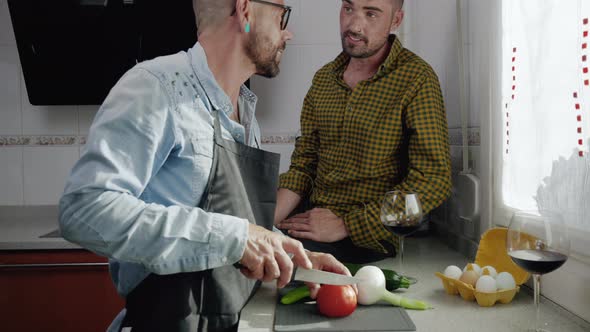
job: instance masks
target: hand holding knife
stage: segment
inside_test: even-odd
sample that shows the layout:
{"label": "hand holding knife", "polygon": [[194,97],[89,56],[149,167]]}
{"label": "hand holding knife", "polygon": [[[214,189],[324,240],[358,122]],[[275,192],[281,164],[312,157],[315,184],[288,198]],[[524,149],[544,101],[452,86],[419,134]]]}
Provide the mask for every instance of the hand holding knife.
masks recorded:
{"label": "hand holding knife", "polygon": [[[294,262],[293,273],[290,280],[296,280],[305,281],[310,289],[312,299],[316,296],[321,284],[344,285],[350,285],[357,292],[356,284],[361,281],[357,278],[350,276],[350,272],[342,263],[337,260],[330,254],[314,252],[305,250],[307,257],[312,263],[313,269],[308,269],[303,267]],[[236,263],[234,266],[241,269],[246,269],[242,264]],[[277,285],[282,288],[287,282]],[[292,253],[287,254],[292,257]]]}

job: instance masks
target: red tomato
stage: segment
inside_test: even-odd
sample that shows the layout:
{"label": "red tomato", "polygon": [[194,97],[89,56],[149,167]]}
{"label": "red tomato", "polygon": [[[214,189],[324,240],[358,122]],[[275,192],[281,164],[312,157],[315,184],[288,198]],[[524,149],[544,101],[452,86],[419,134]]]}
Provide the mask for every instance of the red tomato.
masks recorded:
{"label": "red tomato", "polygon": [[316,301],[319,312],[324,315],[330,317],[344,317],[350,315],[356,309],[357,303],[357,297],[355,291],[351,286],[347,285],[342,286],[338,285],[322,285],[318,292]]}

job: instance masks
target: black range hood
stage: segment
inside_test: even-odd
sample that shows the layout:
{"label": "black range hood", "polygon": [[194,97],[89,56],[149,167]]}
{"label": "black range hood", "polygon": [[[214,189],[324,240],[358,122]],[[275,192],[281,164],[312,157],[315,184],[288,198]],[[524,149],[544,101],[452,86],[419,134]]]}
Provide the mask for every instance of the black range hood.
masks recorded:
{"label": "black range hood", "polygon": [[193,46],[197,39],[196,25],[192,7],[192,0],[8,0],[8,4],[30,103],[34,105],[100,105],[112,87],[124,73],[138,62],[188,49]]}

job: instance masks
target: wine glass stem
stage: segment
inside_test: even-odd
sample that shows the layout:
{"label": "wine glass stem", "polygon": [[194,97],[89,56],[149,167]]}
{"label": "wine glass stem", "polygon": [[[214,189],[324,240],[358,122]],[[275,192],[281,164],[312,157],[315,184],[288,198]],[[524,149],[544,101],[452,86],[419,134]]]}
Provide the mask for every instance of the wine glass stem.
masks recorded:
{"label": "wine glass stem", "polygon": [[541,292],[540,294],[541,282],[541,275],[539,274],[533,274],[534,288],[534,302],[536,314],[535,319],[535,325],[534,327],[535,331],[539,331],[540,327],[540,298]]}
{"label": "wine glass stem", "polygon": [[404,236],[399,236],[400,257],[400,269],[399,273],[404,273],[404,264],[403,266],[404,258]]}

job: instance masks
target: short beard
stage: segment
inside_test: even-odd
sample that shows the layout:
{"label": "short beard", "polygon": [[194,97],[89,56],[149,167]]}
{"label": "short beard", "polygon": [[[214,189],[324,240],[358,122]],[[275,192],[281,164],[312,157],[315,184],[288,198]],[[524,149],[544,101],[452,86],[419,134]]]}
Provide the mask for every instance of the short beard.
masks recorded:
{"label": "short beard", "polygon": [[[385,45],[388,41],[386,38],[383,44],[379,45],[379,47],[372,48],[368,48],[368,40],[364,36],[353,33],[349,31],[344,32],[341,37],[342,43],[343,52],[352,58],[360,58],[358,59],[368,58],[372,56],[381,50]],[[347,46],[345,38],[350,35],[365,42],[367,46],[366,48],[356,49]]]}
{"label": "short beard", "polygon": [[[280,70],[278,61],[276,60],[278,52],[285,49],[287,43],[283,43],[282,47],[271,47],[272,44],[268,38],[264,38],[259,35],[255,35],[246,45],[246,52],[251,61],[256,65],[256,74],[267,78],[271,78],[275,77],[279,74]],[[268,56],[264,57],[266,53]]]}

